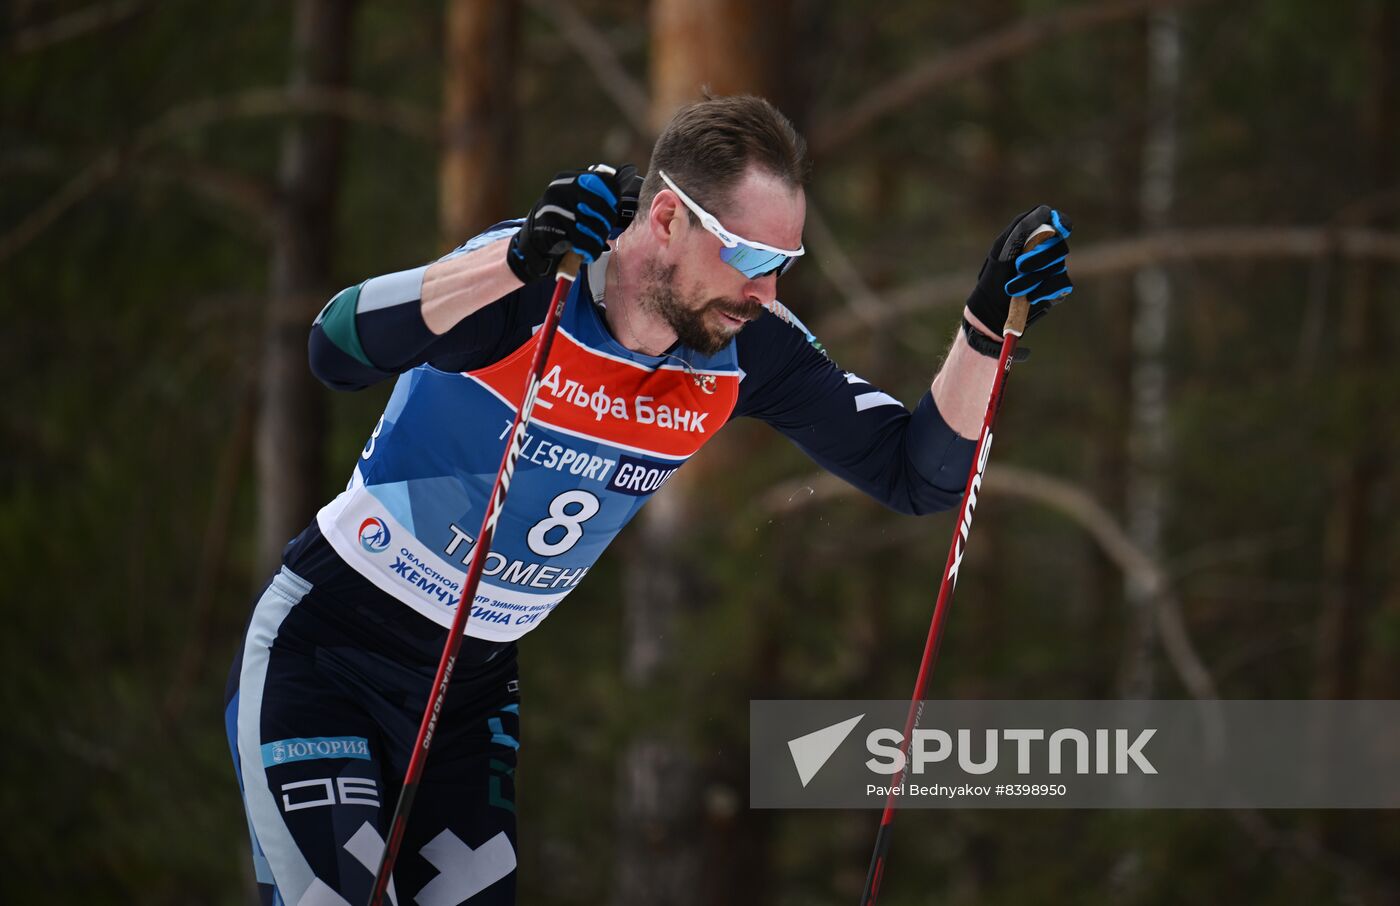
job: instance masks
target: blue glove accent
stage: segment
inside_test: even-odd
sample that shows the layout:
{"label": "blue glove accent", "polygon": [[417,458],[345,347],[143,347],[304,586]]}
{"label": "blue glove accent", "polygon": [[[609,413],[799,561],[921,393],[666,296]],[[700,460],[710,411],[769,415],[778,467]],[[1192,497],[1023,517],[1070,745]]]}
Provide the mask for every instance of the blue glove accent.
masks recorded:
{"label": "blue glove accent", "polygon": [[[1040,271],[1053,264],[1063,260],[1068,253],[1064,237],[1058,235],[1041,243],[1031,250],[1024,252],[1016,258],[1014,264],[1017,271],[1022,274]],[[1059,257],[1051,261],[1043,261],[1042,259],[1059,253]]]}
{"label": "blue glove accent", "polygon": [[1008,297],[1013,298],[1020,296],[1029,296],[1042,284],[1042,275],[1038,274],[1018,275],[1007,282],[1004,288]]}
{"label": "blue glove accent", "polygon": [[635,211],[639,180],[634,166],[625,165],[617,169],[601,165],[589,171],[562,171],[554,177],[521,228],[512,239],[507,262],[516,276],[525,284],[554,274],[563,255],[572,250],[588,263],[594,263],[607,249],[607,238],[625,221],[620,207],[626,205],[628,216]]}
{"label": "blue glove accent", "polygon": [[[585,173],[578,178],[579,186],[598,196],[605,201],[610,211],[616,211],[617,198],[605,182],[599,177],[592,173]],[[603,218],[607,222],[612,218]]]}
{"label": "blue glove accent", "polygon": [[[1004,324],[1011,299],[1023,296],[1033,307],[1027,320],[1027,326],[1042,316],[1059,300],[1071,293],[1072,286],[1066,267],[1072,223],[1047,205],[1041,205],[1018,216],[994,242],[979,274],[978,283],[968,300],[968,308],[977,319],[994,330]],[[1030,236],[1046,225],[1054,231],[1052,237],[1030,249],[1024,247]]]}
{"label": "blue glove accent", "polygon": [[[578,202],[578,212],[591,218],[596,219],[599,223],[610,226],[611,222],[611,218],[601,214],[592,208],[585,202]],[[604,241],[595,230],[590,229],[583,224],[581,218],[576,221],[577,228],[601,243]]]}
{"label": "blue glove accent", "polygon": [[1004,288],[1009,297],[1025,295],[1048,276],[1065,273],[1066,269],[1064,263],[1067,256],[1063,255],[1043,266],[1018,274],[1007,281]]}

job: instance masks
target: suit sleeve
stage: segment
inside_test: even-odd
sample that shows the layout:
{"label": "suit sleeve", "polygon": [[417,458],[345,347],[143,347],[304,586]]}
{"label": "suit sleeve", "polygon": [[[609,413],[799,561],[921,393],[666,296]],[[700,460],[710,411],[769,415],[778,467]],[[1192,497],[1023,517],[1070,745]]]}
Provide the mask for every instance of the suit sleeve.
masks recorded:
{"label": "suit sleeve", "polygon": [[858,376],[838,368],[799,320],[780,307],[781,317],[769,311],[746,327],[737,339],[740,365],[745,373],[734,415],[756,417],[782,432],[819,465],[893,509],[906,514],[923,514],[951,508],[957,504],[966,485],[976,443],[958,436],[945,422],[927,391],[912,412],[898,400]]}
{"label": "suit sleeve", "polygon": [[[538,286],[525,287],[480,309],[442,335],[434,334],[424,322],[421,312],[421,284],[428,265],[374,278],[340,291],[324,308],[313,323],[308,345],[309,364],[316,377],[333,390],[358,390],[426,363],[461,371],[485,362],[504,340],[517,312],[538,294]],[[446,257],[452,258],[513,234],[518,228],[517,222],[506,222],[478,235]]]}

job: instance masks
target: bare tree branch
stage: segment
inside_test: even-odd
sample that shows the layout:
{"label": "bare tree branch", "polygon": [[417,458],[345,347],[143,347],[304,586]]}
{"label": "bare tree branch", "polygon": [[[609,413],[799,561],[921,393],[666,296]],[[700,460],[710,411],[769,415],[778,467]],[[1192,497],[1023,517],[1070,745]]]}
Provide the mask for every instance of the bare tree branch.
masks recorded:
{"label": "bare tree branch", "polygon": [[626,71],[605,36],[594,27],[577,9],[573,3],[566,3],[559,0],[529,0],[530,6],[559,29],[560,33],[574,49],[593,73],[603,91],[625,117],[630,127],[638,137],[649,139],[654,136],[647,118],[650,102],[648,92]]}
{"label": "bare tree branch", "polygon": [[[1154,615],[1165,653],[1184,686],[1197,700],[1212,701],[1219,698],[1217,687],[1190,639],[1176,599],[1163,570],[1135,545],[1121,524],[1085,491],[1069,482],[1029,469],[1002,464],[985,474],[981,492],[1028,499],[1052,508],[1080,526],[1124,573],[1154,592],[1153,597],[1160,602]],[[771,514],[792,512],[818,502],[856,494],[856,489],[828,473],[818,473],[779,485],[761,498],[760,505]]]}
{"label": "bare tree branch", "polygon": [[[851,318],[862,322],[873,329],[892,320],[883,310],[886,303],[866,280],[838,242],[830,229],[828,222],[809,198],[803,239],[812,246],[814,263],[844,300],[844,310]],[[924,338],[908,331],[897,331],[892,334],[895,340],[916,354],[924,354],[928,349]]]}
{"label": "bare tree branch", "polygon": [[936,89],[969,76],[993,65],[1023,54],[1058,38],[1139,17],[1151,10],[1197,2],[1201,0],[1105,0],[1097,2],[1024,19],[1003,29],[932,58],[868,92],[845,109],[820,120],[809,135],[814,154],[825,154],[854,137],[884,116]]}
{"label": "bare tree branch", "polygon": [[1130,578],[1148,591],[1150,597],[1158,602],[1155,616],[1163,647],[1182,682],[1195,699],[1212,700],[1220,698],[1215,684],[1189,638],[1177,598],[1171,593],[1165,572],[1134,543],[1122,525],[1088,493],[1068,481],[1017,466],[1001,464],[985,475],[982,490],[988,493],[1019,497],[1046,505],[1067,516],[1090,535],[1109,558]]}
{"label": "bare tree branch", "polygon": [[1074,264],[1077,274],[1096,276],[1138,269],[1149,264],[1187,261],[1256,258],[1314,258],[1326,254],[1400,262],[1400,234],[1364,229],[1332,229],[1324,227],[1294,227],[1254,226],[1250,227],[1200,228],[1167,231],[1118,242],[1101,244],[1076,255]]}
{"label": "bare tree branch", "polygon": [[256,387],[245,379],[234,418],[218,459],[210,500],[210,506],[200,550],[192,608],[192,628],[178,657],[164,703],[164,717],[172,723],[178,720],[189,700],[189,694],[206,659],[214,622],[216,591],[222,581],[238,488],[252,447],[254,418],[257,402]]}
{"label": "bare tree branch", "polygon": [[146,4],[143,0],[125,0],[125,2],[98,3],[59,17],[49,22],[25,28],[16,32],[10,43],[11,52],[20,54],[37,51],[119,23],[144,11]]}
{"label": "bare tree branch", "polygon": [[0,264],[5,261],[50,227],[66,212],[94,193],[120,171],[122,158],[118,151],[112,149],[99,154],[94,162],[87,166],[12,229],[0,237]]}
{"label": "bare tree branch", "polygon": [[[1133,272],[1149,264],[1166,264],[1193,261],[1283,258],[1312,259],[1333,255],[1349,258],[1400,262],[1400,233],[1363,229],[1258,226],[1175,230],[1092,246],[1072,253],[1071,274],[1078,280]],[[974,282],[971,272],[941,275],[905,286],[885,295],[877,317],[879,322],[942,306],[963,303]],[[868,317],[855,317],[843,310],[823,320],[818,334],[827,342],[838,340],[872,324]]]}
{"label": "bare tree branch", "polygon": [[64,158],[51,149],[37,146],[8,149],[0,154],[0,180],[14,173],[46,172],[54,170],[64,165]]}
{"label": "bare tree branch", "polygon": [[0,264],[6,260],[54,224],[63,214],[96,192],[105,183],[121,174],[132,162],[162,142],[232,119],[293,115],[326,115],[389,128],[436,145],[440,139],[438,117],[433,113],[405,103],[372,97],[357,92],[309,87],[293,90],[279,87],[251,90],[233,95],[205,99],[175,107],[137,131],[125,145],[101,150],[94,159],[14,228],[0,237]]}
{"label": "bare tree branch", "polygon": [[813,246],[813,257],[820,270],[846,299],[845,311],[853,318],[874,326],[881,321],[881,310],[885,304],[865,279],[837,241],[828,224],[812,200],[808,198],[803,238]]}
{"label": "bare tree branch", "polygon": [[133,176],[152,182],[168,182],[180,184],[208,200],[246,216],[259,233],[267,234],[271,230],[275,213],[276,199],[271,187],[264,182],[230,170],[194,161],[163,160],[135,161],[125,165]]}
{"label": "bare tree branch", "polygon": [[237,94],[203,99],[173,108],[137,132],[133,145],[144,146],[231,119],[295,115],[318,115],[339,117],[348,121],[383,127],[436,145],[440,139],[440,118],[436,112],[410,103],[373,96],[347,89],[332,89],[310,85],[291,89],[281,86],[248,90]]}

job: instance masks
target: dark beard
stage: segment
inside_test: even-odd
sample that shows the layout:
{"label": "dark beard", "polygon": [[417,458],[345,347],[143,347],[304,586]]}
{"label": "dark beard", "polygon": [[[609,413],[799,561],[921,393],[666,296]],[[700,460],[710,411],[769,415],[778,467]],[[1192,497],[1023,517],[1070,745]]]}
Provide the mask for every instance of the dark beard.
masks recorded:
{"label": "dark beard", "polygon": [[675,285],[677,266],[662,267],[650,262],[644,269],[640,296],[642,307],[659,315],[676,334],[681,345],[706,356],[715,355],[728,345],[738,331],[729,331],[711,326],[707,317],[712,308],[751,320],[762,314],[763,307],[755,302],[714,297],[703,304],[693,304],[695,300],[683,298]]}

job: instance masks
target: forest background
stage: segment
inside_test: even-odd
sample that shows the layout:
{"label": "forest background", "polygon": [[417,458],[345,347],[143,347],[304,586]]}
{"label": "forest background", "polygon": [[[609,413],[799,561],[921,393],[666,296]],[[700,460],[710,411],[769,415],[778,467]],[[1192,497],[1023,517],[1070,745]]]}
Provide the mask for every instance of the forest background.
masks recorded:
{"label": "forest background", "polygon": [[[1047,201],[1073,216],[1075,295],[1028,335],[1035,355],[1015,372],[931,696],[955,698],[1400,698],[1395,301],[1400,298],[1400,4],[1383,0],[983,0],[977,3],[694,0],[207,0],[197,3],[12,0],[0,16],[0,299],[5,385],[0,550],[5,576],[0,900],[43,903],[242,904],[252,895],[247,839],[220,717],[226,666],[277,552],[344,483],[390,387],[336,395],[308,375],[304,339],[314,314],[338,288],[430,260],[499,218],[524,214],[554,171],[599,160],[645,162],[655,129],[702,87],[770,96],[812,141],[806,259],[780,290],[841,363],[912,404],[941,360],[988,243],[1017,211]],[[954,517],[900,518],[817,474],[802,454],[761,424],[734,424],[653,502],[579,591],[524,646],[519,818],[523,904],[851,903],[860,893],[877,815],[747,809],[747,702],[753,698],[906,698],[912,683]],[[1400,902],[1400,826],[1385,812],[962,811],[902,813],[882,903]]]}

